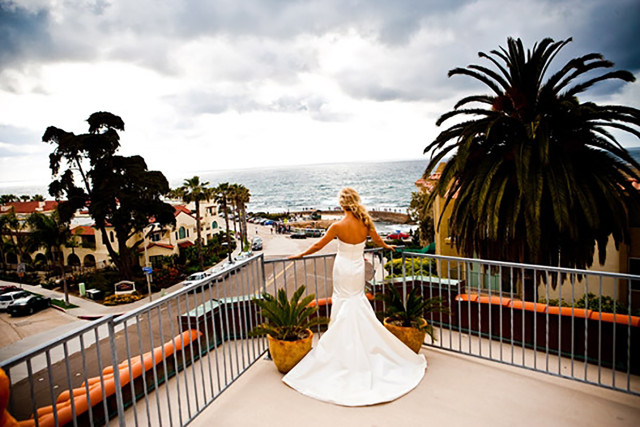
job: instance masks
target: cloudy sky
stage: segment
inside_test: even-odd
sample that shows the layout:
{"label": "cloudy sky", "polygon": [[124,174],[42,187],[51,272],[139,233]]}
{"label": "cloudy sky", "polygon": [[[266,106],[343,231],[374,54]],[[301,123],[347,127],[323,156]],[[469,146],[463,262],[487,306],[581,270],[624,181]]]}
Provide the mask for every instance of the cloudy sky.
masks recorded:
{"label": "cloudy sky", "polygon": [[[53,147],[40,141],[47,126],[52,125],[76,133],[87,132],[86,118],[95,111],[108,111],[123,117],[127,130],[121,134],[122,155],[142,154],[151,169],[162,170],[171,181],[206,171],[237,168],[346,161],[368,161],[425,158],[421,151],[439,133],[434,121],[466,94],[487,92],[479,82],[460,76],[447,78],[448,69],[480,62],[476,53],[505,46],[507,37],[521,37],[528,47],[545,37],[573,40],[558,57],[557,62],[592,52],[602,53],[619,68],[629,70],[640,80],[640,2],[636,0],[317,0],[313,1],[261,0],[0,0],[0,193],[24,185],[45,185],[49,182],[48,155]],[[640,82],[602,85],[589,94],[595,101],[640,107]],[[639,146],[638,141],[626,136],[620,139],[627,146]]]}

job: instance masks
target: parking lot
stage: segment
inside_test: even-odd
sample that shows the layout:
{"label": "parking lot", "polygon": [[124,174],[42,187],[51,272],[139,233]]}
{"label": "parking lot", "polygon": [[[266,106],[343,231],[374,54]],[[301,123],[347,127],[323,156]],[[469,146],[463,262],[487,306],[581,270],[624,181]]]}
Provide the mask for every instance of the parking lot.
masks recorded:
{"label": "parking lot", "polygon": [[51,307],[38,312],[31,315],[12,317],[6,312],[0,312],[0,347],[4,347],[12,344],[27,337],[45,332],[63,325],[79,321],[76,317],[63,312]]}

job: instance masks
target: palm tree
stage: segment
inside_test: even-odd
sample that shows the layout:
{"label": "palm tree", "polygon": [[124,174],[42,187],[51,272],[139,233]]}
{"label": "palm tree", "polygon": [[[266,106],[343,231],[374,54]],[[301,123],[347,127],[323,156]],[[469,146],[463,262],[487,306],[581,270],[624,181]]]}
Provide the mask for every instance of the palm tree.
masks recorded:
{"label": "palm tree", "polygon": [[230,261],[232,260],[231,255],[231,248],[230,233],[228,215],[229,217],[228,206],[229,200],[231,192],[231,187],[229,183],[222,183],[213,189],[214,195],[214,200],[220,205],[221,209],[224,213],[226,232],[227,248],[229,251],[228,256]]}
{"label": "palm tree", "polygon": [[237,236],[238,232],[237,231],[237,221],[239,214],[238,205],[237,200],[238,202],[239,185],[234,183],[229,186],[230,190],[228,194],[229,201],[231,204],[231,210],[233,217],[232,219],[233,221],[234,236]]}
{"label": "palm tree", "polygon": [[4,205],[8,203],[17,202],[20,200],[16,195],[12,194],[4,194],[0,196],[0,205]]}
{"label": "palm tree", "polygon": [[27,222],[31,229],[28,240],[30,248],[34,249],[43,248],[47,251],[48,256],[54,265],[57,263],[62,275],[65,303],[69,306],[69,299],[64,267],[64,256],[63,249],[71,237],[71,233],[67,223],[61,222],[57,210],[50,215],[35,212],[28,217]]}
{"label": "palm tree", "polygon": [[236,191],[236,203],[238,207],[240,217],[241,233],[243,237],[244,242],[248,244],[248,231],[247,220],[246,205],[249,203],[251,195],[248,188],[241,184],[239,184]]}
{"label": "palm tree", "polygon": [[19,262],[28,262],[29,244],[28,238],[29,234],[28,229],[28,224],[17,217],[13,211],[11,211],[3,216],[4,224],[4,229],[3,234],[8,234],[9,238],[5,243],[3,250],[5,252],[5,256],[9,253],[15,254]]}
{"label": "palm tree", "polygon": [[201,227],[200,204],[202,201],[206,201],[212,198],[212,189],[208,187],[210,182],[205,181],[201,182],[199,176],[194,176],[193,178],[184,180],[182,187],[178,188],[176,192],[182,199],[186,203],[195,202],[196,214],[197,238],[196,245],[198,256],[200,269],[203,269],[203,255],[202,250]]}
{"label": "palm tree", "polygon": [[588,54],[571,60],[546,79],[546,73],[556,55],[571,39],[558,42],[546,38],[526,52],[521,41],[508,38],[508,49],[493,50],[490,54],[479,53],[480,57],[491,62],[493,67],[475,65],[451,70],[448,74],[469,76],[487,85],[492,93],[465,97],[438,119],[437,126],[454,117],[459,121],[440,133],[424,151],[432,154],[425,176],[446,156],[451,156],[432,194],[431,201],[438,196],[445,198],[445,206],[453,203],[449,226],[455,245],[462,254],[481,258],[581,268],[592,264],[597,242],[600,263],[604,263],[608,238],[612,235],[616,246],[629,240],[629,219],[640,212],[640,193],[633,188],[631,179],[640,179],[638,164],[618,142],[610,130],[625,131],[639,138],[640,111],[631,107],[581,102],[576,96],[600,81],[613,80],[634,81],[633,75],[625,71],[608,71],[592,77],[593,71],[614,66],[599,54]]}

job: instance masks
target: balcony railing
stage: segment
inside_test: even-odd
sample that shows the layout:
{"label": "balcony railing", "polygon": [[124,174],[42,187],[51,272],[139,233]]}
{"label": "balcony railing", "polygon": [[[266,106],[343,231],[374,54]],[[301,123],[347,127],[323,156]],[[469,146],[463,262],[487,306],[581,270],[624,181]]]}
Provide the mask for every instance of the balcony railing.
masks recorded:
{"label": "balcony railing", "polygon": [[[186,425],[195,418],[267,351],[266,339],[248,337],[248,332],[262,320],[251,299],[283,287],[290,293],[303,283],[307,293],[314,293],[321,315],[330,315],[333,255],[317,255],[298,260],[265,260],[259,254],[222,273],[118,317],[106,316],[26,353],[0,363],[11,379],[10,412],[19,420],[31,420],[31,425]],[[367,251],[366,290],[370,293],[383,292],[386,284],[393,283],[405,295],[416,286],[424,297],[442,297],[452,314],[431,314],[428,319],[436,328],[438,341],[427,345],[638,395],[640,317],[632,315],[637,308],[631,284],[638,276],[405,253],[386,260],[380,250]],[[373,300],[375,310],[382,310],[381,302]]]}

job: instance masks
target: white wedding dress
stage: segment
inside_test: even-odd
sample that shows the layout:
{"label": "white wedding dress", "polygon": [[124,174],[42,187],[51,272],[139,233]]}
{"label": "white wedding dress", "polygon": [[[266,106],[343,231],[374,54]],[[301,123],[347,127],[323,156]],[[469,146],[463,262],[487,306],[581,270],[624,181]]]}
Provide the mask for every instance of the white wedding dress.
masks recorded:
{"label": "white wedding dress", "polygon": [[307,396],[345,406],[365,406],[393,400],[415,388],[424,376],[426,361],[423,355],[415,353],[393,335],[380,323],[364,293],[364,278],[365,266],[363,254],[364,244],[349,244],[339,240],[333,271],[333,287],[331,319],[328,330],[322,335],[317,344],[283,379],[285,383]]}

